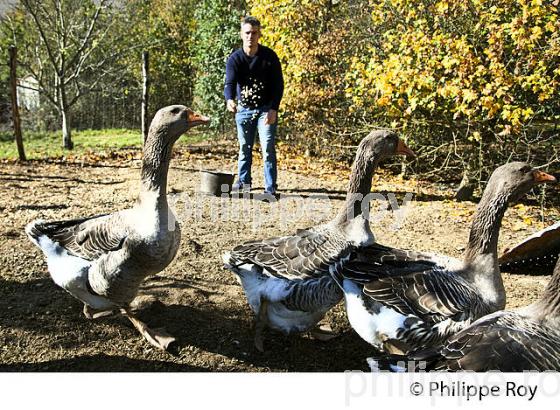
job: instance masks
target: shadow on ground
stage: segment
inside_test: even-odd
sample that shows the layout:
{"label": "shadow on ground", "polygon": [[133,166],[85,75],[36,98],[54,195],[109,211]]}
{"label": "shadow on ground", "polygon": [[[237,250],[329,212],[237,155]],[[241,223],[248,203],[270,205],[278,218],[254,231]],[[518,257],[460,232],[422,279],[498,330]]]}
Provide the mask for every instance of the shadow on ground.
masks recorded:
{"label": "shadow on ground", "polygon": [[103,354],[97,354],[95,355],[78,357],[65,359],[53,360],[37,363],[26,363],[0,364],[0,371],[5,372],[51,372],[55,371],[74,372],[136,372],[140,371],[151,372],[194,372],[205,371],[205,369],[183,364],[172,363],[163,361],[155,361],[129,358],[125,356],[115,356]]}

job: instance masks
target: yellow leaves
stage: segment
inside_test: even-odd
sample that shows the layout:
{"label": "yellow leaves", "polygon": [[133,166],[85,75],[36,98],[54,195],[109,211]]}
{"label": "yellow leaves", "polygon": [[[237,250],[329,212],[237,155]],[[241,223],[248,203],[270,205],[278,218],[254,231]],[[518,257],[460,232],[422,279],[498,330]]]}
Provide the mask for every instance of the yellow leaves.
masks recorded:
{"label": "yellow leaves", "polygon": [[496,114],[501,108],[501,104],[496,102],[493,96],[485,96],[480,99],[480,103],[483,109],[483,110],[487,112],[487,118],[493,118]]}
{"label": "yellow leaves", "polygon": [[532,214],[532,209],[528,207],[523,204],[518,204],[511,208],[511,212],[518,218],[512,223],[512,230],[516,231],[525,230],[529,227],[533,225],[538,224],[538,222]]}
{"label": "yellow leaves", "polygon": [[459,64],[460,61],[452,56],[448,55],[444,56],[441,62],[444,68],[448,69],[448,70]]}
{"label": "yellow leaves", "polygon": [[477,97],[478,96],[476,92],[474,90],[468,89],[463,89],[462,91],[461,89],[462,97],[463,101],[467,103],[474,101]]}
{"label": "yellow leaves", "polygon": [[458,86],[451,84],[447,84],[443,87],[438,88],[438,92],[441,96],[445,98],[450,99],[454,98],[458,96],[460,92],[460,88]]}
{"label": "yellow leaves", "polygon": [[449,5],[447,1],[441,1],[436,4],[436,9],[439,14],[443,14],[447,13],[449,9]]}
{"label": "yellow leaves", "polygon": [[482,138],[480,132],[476,131],[472,133],[468,136],[468,139],[469,141],[480,142]]}
{"label": "yellow leaves", "polygon": [[543,34],[543,30],[540,26],[536,26],[531,29],[531,33],[530,40],[534,42],[538,41],[541,37]]}
{"label": "yellow leaves", "polygon": [[389,96],[385,95],[380,98],[377,99],[377,102],[376,102],[379,107],[383,107],[389,105],[389,104],[391,100]]}
{"label": "yellow leaves", "polygon": [[[497,131],[515,134],[539,112],[550,111],[560,90],[560,69],[556,66],[560,53],[560,26],[557,10],[546,1],[520,0],[513,2],[505,0],[472,0],[467,3],[442,0],[430,2],[417,2],[409,0],[369,0],[369,22],[351,25],[353,8],[346,8],[346,2],[337,2],[335,12],[329,15],[327,0],[312,1],[282,0],[254,0],[250,11],[263,21],[266,42],[276,50],[284,64],[286,88],[283,105],[301,119],[317,117],[316,112],[327,112],[344,98],[348,105],[346,110],[406,127],[423,115],[432,120],[468,119],[472,124],[492,119]],[[471,139],[476,141],[481,137],[473,132]]]}
{"label": "yellow leaves", "polygon": [[482,94],[487,96],[493,93],[493,87],[491,83],[486,83],[484,86],[483,91],[482,89]]}
{"label": "yellow leaves", "polygon": [[514,127],[520,126],[524,122],[532,118],[534,111],[530,108],[523,108],[509,105],[505,105],[502,111],[501,117],[508,122]]}
{"label": "yellow leaves", "polygon": [[[463,220],[470,219],[473,214],[474,214],[474,210],[472,209],[460,209],[454,208],[449,212],[450,216]],[[450,205],[455,206],[457,206],[457,204],[453,204],[450,200]]]}

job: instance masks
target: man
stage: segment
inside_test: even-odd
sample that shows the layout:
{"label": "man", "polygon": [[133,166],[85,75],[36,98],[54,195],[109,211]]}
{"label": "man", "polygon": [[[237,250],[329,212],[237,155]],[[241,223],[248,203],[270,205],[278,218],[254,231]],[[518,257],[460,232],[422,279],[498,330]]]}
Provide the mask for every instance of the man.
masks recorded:
{"label": "man", "polygon": [[265,184],[265,194],[276,195],[277,185],[277,170],[275,146],[275,140],[278,110],[283,95],[284,85],[280,62],[275,52],[269,48],[259,44],[259,40],[261,36],[260,23],[256,18],[249,16],[243,19],[241,25],[241,36],[243,47],[233,52],[227,60],[225,85],[224,94],[228,111],[236,113],[237,133],[240,147],[238,165],[238,180],[234,186],[234,190],[251,191],[251,181],[252,148],[257,130],[263,155]]}

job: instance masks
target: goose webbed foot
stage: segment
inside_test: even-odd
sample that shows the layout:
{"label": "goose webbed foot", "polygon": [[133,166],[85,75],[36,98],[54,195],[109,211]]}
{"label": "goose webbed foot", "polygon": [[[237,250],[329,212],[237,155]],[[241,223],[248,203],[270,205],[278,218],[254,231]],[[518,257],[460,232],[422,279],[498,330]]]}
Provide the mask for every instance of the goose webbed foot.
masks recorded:
{"label": "goose webbed foot", "polygon": [[96,319],[113,315],[115,311],[111,310],[98,310],[91,307],[86,304],[84,304],[83,313],[86,318],[90,320]]}
{"label": "goose webbed foot", "polygon": [[312,338],[320,341],[328,341],[338,336],[338,334],[332,330],[331,326],[326,323],[320,323],[314,328],[310,330],[310,334]]}
{"label": "goose webbed foot", "polygon": [[130,320],[134,326],[151,345],[160,349],[165,350],[170,346],[170,344],[177,340],[162,328],[152,329],[148,327],[145,323],[141,321],[136,317],[127,309],[122,309],[122,314]]}
{"label": "goose webbed foot", "polygon": [[259,311],[256,317],[255,329],[255,333],[254,344],[257,350],[262,353],[264,352],[263,339],[263,332],[266,327],[267,323],[267,317],[268,301],[261,299],[261,303],[259,309]]}

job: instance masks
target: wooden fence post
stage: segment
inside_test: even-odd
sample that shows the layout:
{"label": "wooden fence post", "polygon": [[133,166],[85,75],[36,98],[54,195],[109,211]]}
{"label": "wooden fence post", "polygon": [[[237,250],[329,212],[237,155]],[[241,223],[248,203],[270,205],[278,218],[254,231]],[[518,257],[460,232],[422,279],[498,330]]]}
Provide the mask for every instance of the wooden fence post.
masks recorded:
{"label": "wooden fence post", "polygon": [[146,50],[142,54],[142,71],[143,81],[142,104],[142,111],[141,115],[142,129],[143,138],[144,142],[146,141],[148,134],[149,125],[148,120],[148,112],[149,90],[149,54]]}
{"label": "wooden fence post", "polygon": [[18,151],[19,159],[21,161],[26,161],[22,137],[21,124],[18,105],[17,92],[17,76],[16,72],[17,60],[17,48],[13,46],[9,48],[10,63],[9,61],[10,71],[10,86],[11,94],[12,116],[15,139]]}

